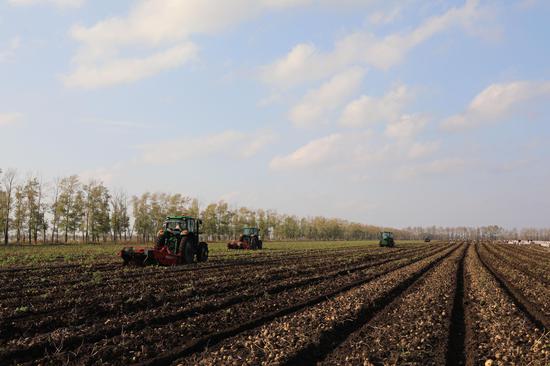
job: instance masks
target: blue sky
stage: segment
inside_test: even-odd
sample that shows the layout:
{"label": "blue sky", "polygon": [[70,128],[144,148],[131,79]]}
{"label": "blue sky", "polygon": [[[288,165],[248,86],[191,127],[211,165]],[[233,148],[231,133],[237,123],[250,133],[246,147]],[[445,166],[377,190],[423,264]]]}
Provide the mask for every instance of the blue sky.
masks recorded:
{"label": "blue sky", "polygon": [[203,205],[222,199],[231,203],[301,215],[323,215],[382,225],[474,225],[497,224],[509,227],[547,226],[550,215],[550,125],[550,3],[541,0],[469,1],[295,0],[144,0],[126,1],[54,0],[1,0],[0,5],[0,167],[16,167],[22,172],[33,171],[47,178],[77,173],[86,179],[101,179],[112,188],[123,187],[132,195],[146,190],[176,192],[198,197]]}

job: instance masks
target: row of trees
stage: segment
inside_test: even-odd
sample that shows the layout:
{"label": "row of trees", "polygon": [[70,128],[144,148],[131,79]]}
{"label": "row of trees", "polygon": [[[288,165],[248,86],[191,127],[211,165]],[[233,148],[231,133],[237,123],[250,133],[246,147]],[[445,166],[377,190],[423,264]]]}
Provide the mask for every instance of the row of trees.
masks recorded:
{"label": "row of trees", "polygon": [[42,179],[34,175],[28,175],[26,179],[19,181],[15,170],[8,170],[0,176],[0,226],[5,244],[12,240],[18,243],[59,242],[77,241],[92,242],[126,239],[130,233],[130,217],[128,213],[128,200],[126,195],[123,191],[111,193],[107,187],[101,182],[93,180],[85,184],[81,183],[78,176],[74,175],[45,183]]}
{"label": "row of trees", "polygon": [[[109,190],[102,182],[94,180],[83,182],[75,175],[46,182],[36,175],[31,174],[20,180],[15,170],[0,171],[0,232],[6,245],[9,241],[18,243],[59,242],[94,242],[138,240],[144,242],[152,241],[166,216],[179,213],[203,219],[203,231],[209,240],[225,240],[236,237],[244,226],[258,226],[265,237],[275,240],[355,240],[376,239],[382,228],[339,219],[320,217],[302,217],[280,214],[275,211],[262,209],[254,210],[244,207],[233,208],[223,201],[209,204],[201,210],[198,200],[181,194],[153,193],[148,192],[130,198],[123,190]],[[506,230],[498,226],[445,228],[446,227],[411,227],[400,230],[392,229],[398,239],[424,239],[427,235],[434,239],[471,239],[490,238],[544,240],[550,240],[550,229],[540,229]]]}
{"label": "row of trees", "polygon": [[442,240],[451,239],[479,240],[480,239],[498,239],[515,240],[519,239],[528,240],[537,240],[546,241],[550,240],[550,229],[546,228],[540,228],[506,229],[496,225],[488,225],[490,226],[472,227],[438,227],[434,226],[430,227],[410,227],[403,229],[411,239],[421,239],[428,236],[434,239],[438,239]]}

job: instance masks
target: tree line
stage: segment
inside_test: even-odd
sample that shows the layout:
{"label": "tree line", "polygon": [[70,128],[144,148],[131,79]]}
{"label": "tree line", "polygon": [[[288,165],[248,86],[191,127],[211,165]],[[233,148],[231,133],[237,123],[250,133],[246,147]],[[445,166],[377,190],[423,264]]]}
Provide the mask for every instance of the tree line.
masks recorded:
{"label": "tree line", "polygon": [[318,217],[301,217],[294,215],[280,214],[273,210],[232,207],[224,201],[209,204],[201,209],[197,199],[179,193],[173,194],[168,193],[148,192],[130,197],[124,190],[111,190],[100,181],[94,180],[84,182],[76,175],[45,181],[35,174],[28,174],[22,179],[14,169],[0,170],[0,230],[4,243],[65,243],[74,242],[93,243],[137,240],[144,243],[153,241],[166,216],[182,214],[203,219],[203,234],[211,241],[221,241],[235,238],[245,226],[259,227],[265,239],[280,240],[375,240],[381,230],[392,230],[398,239],[423,239],[428,236],[434,239],[468,239],[491,238],[546,240],[550,239],[550,229],[540,229],[506,230],[498,226],[445,228],[441,227],[411,227],[403,229],[390,229],[333,218]]}
{"label": "tree line", "polygon": [[30,174],[23,180],[18,179],[16,170],[11,169],[4,172],[0,171],[0,230],[3,234],[4,243],[11,241],[18,243],[59,242],[79,241],[86,242],[95,242],[111,240],[116,241],[127,237],[130,226],[130,218],[128,214],[128,200],[124,192],[112,192],[100,181],[92,180],[84,184],[77,175],[56,179],[51,182],[46,182],[37,176]]}

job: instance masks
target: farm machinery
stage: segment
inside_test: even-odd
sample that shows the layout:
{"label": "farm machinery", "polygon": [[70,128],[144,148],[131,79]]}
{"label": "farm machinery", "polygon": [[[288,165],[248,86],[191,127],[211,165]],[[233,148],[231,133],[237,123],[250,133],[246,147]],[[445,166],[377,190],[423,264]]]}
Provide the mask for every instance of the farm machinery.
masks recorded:
{"label": "farm machinery", "polygon": [[263,243],[261,239],[260,240],[259,229],[256,227],[250,227],[248,228],[244,228],[243,231],[238,240],[231,241],[227,245],[228,249],[240,249],[251,250],[262,249]]}
{"label": "farm machinery", "polygon": [[208,244],[199,240],[201,220],[187,216],[170,216],[166,218],[163,226],[158,232],[156,240],[156,244],[154,248],[143,248],[125,247],[119,254],[122,259],[125,266],[130,264],[143,266],[148,265],[172,266],[207,261],[208,257]]}
{"label": "farm machinery", "polygon": [[394,247],[395,245],[394,237],[392,232],[380,232],[379,237],[379,243],[380,247]]}

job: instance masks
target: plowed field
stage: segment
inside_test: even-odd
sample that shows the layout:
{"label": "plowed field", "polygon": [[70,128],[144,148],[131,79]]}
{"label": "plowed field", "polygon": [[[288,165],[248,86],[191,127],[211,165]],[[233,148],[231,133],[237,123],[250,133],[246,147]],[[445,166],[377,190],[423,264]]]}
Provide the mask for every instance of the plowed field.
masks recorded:
{"label": "plowed field", "polygon": [[392,248],[354,245],[331,248],[329,244],[316,250],[292,249],[258,252],[248,255],[213,255],[207,263],[171,268],[123,268],[119,263],[109,259],[93,264],[46,263],[42,265],[0,267],[0,365],[98,364],[187,365],[308,365],[312,364],[393,365],[509,365],[549,365],[550,358],[550,252],[496,243],[451,243],[409,244]]}

